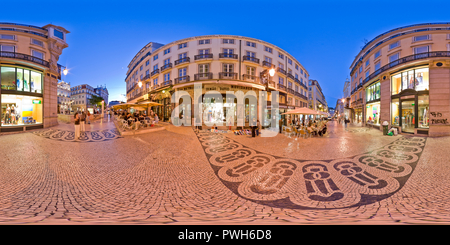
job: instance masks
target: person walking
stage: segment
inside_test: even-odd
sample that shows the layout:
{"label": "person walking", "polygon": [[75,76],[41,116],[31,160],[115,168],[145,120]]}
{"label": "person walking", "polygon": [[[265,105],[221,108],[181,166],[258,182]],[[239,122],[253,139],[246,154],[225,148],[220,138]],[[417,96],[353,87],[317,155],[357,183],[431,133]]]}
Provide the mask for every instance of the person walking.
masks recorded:
{"label": "person walking", "polygon": [[75,141],[78,141],[80,136],[80,116],[78,112],[75,112],[74,117],[75,134],[75,139],[74,137]]}
{"label": "person walking", "polygon": [[261,125],[259,120],[257,120],[257,123],[256,136],[259,136],[259,134],[261,131]]}
{"label": "person walking", "polygon": [[91,116],[89,109],[87,112],[87,123],[90,124],[90,114]]}
{"label": "person walking", "polygon": [[84,109],[81,113],[80,122],[80,130],[81,132],[85,132],[85,127],[86,113],[85,114]]}
{"label": "person walking", "polygon": [[344,121],[345,125],[345,130],[347,130],[347,125],[349,122],[350,121],[346,118]]}
{"label": "person walking", "polygon": [[279,133],[282,133],[282,128],[283,120],[281,117],[279,120]]}

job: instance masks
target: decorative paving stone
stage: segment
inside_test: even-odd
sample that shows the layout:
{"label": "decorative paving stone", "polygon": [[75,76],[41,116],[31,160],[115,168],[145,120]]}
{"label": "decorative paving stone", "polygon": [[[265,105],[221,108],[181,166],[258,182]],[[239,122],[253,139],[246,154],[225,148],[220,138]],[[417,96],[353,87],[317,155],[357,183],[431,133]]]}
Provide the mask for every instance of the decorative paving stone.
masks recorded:
{"label": "decorative paving stone", "polygon": [[53,129],[48,129],[46,130],[34,131],[30,133],[32,134],[54,140],[69,142],[99,142],[122,138],[117,130],[118,129],[109,129],[94,131],[90,131],[82,132],[78,141],[75,141],[75,135],[74,131],[63,130]]}
{"label": "decorative paving stone", "polygon": [[[399,191],[414,170],[419,159],[426,142],[426,138],[414,137],[402,137],[387,145],[376,150],[345,159],[310,161],[299,159],[282,158],[257,151],[228,138],[223,134],[203,132],[196,134],[218,178],[231,190],[242,198],[274,207],[288,207],[296,209],[330,209],[348,207],[368,204],[380,201]],[[349,132],[363,132],[370,129],[363,128],[355,129]]]}

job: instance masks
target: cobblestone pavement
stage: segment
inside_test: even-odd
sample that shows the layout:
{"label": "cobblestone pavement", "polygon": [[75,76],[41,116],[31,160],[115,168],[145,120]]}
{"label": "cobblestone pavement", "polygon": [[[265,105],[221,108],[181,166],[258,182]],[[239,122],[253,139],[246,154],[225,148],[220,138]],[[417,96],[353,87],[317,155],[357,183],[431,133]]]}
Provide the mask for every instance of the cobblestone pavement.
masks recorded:
{"label": "cobblestone pavement", "polygon": [[[342,125],[331,122],[326,136],[305,139],[284,135],[267,138],[205,132],[196,134],[191,128],[167,126],[166,130],[126,137],[116,137],[112,140],[93,140],[88,143],[59,140],[47,136],[63,131],[68,135],[74,126],[64,124],[28,133],[2,135],[0,147],[0,223],[5,224],[450,224],[449,150],[450,137],[412,137],[407,135],[383,136],[381,132],[373,129],[350,128],[347,132]],[[92,124],[85,129],[89,132],[113,132],[115,126],[110,122]]]}

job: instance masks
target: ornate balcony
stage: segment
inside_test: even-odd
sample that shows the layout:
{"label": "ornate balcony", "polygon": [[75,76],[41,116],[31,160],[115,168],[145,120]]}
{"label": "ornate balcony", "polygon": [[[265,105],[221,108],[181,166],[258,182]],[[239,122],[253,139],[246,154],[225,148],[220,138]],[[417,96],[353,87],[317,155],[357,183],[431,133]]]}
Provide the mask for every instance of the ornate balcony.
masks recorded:
{"label": "ornate balcony", "polygon": [[224,53],[220,53],[219,56],[220,59],[238,59],[238,55],[236,54],[230,54]]}
{"label": "ornate balcony", "polygon": [[294,76],[292,74],[288,73],[287,72],[287,77],[293,80],[295,80]]}
{"label": "ornate balcony", "polygon": [[248,56],[243,56],[243,61],[248,61],[253,62],[259,64],[259,59],[254,57]]}
{"label": "ornate balcony", "polygon": [[180,77],[174,79],[174,84],[178,84],[188,82],[190,81],[190,76],[186,75],[188,76],[184,76]]}
{"label": "ornate balcony", "polygon": [[172,63],[167,63],[169,64],[166,64],[159,69],[162,71],[163,71],[167,69],[172,68]]}
{"label": "ornate balcony", "polygon": [[238,75],[237,73],[229,72],[220,72],[219,75],[219,79],[228,79],[237,80],[237,75]]}
{"label": "ornate balcony", "polygon": [[0,57],[18,59],[27,61],[35,63],[46,67],[50,67],[50,63],[49,62],[39,58],[33,56],[20,53],[10,52],[4,51],[0,51]]}
{"label": "ornate balcony", "polygon": [[153,76],[157,74],[159,74],[160,70],[158,69],[155,70],[151,72],[151,76]]}
{"label": "ornate balcony", "polygon": [[198,74],[194,74],[194,80],[206,80],[211,79],[213,78],[213,74],[211,73],[196,73]]}
{"label": "ornate balcony", "polygon": [[213,54],[198,54],[200,55],[195,55],[194,58],[194,60],[211,59],[213,58]]}
{"label": "ornate balcony", "polygon": [[277,66],[276,71],[285,75],[286,75],[286,71],[283,69],[279,67],[278,68]]}
{"label": "ornate balcony", "polygon": [[269,68],[275,68],[275,64],[274,66],[272,63],[265,61],[263,61],[262,65]]}
{"label": "ornate balcony", "polygon": [[283,84],[278,83],[277,85],[277,89],[285,91],[287,91],[287,89],[285,85]]}
{"label": "ornate balcony", "polygon": [[397,60],[391,62],[375,71],[366,78],[363,80],[363,84],[367,83],[381,73],[397,66],[413,61],[430,58],[449,57],[450,57],[450,51],[436,51],[434,52],[429,52],[416,54],[408,56],[406,56]]}
{"label": "ornate balcony", "polygon": [[250,81],[254,83],[261,83],[259,77],[251,75],[245,74],[242,75],[242,80]]}
{"label": "ornate balcony", "polygon": [[172,80],[167,80],[169,81],[166,81],[160,84],[160,87],[165,87],[173,85],[172,82]]}
{"label": "ornate balcony", "polygon": [[182,58],[174,61],[174,64],[175,66],[181,64],[186,63],[190,63],[190,57],[184,57],[186,58]]}

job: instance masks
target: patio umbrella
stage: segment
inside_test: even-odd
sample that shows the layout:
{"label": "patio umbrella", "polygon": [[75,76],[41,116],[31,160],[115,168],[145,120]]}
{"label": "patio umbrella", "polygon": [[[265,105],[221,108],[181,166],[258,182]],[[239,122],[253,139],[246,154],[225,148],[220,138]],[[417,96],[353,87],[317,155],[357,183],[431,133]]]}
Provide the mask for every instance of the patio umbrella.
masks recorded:
{"label": "patio umbrella", "polygon": [[304,107],[302,108],[294,109],[294,110],[283,113],[283,115],[286,114],[295,114],[312,115],[319,115],[320,113],[314,110]]}
{"label": "patio umbrella", "polygon": [[119,104],[112,106],[112,108],[117,109],[128,109],[128,108],[133,106],[136,104],[132,103],[121,103],[123,104]]}
{"label": "patio umbrella", "polygon": [[144,101],[146,102],[140,102],[134,105],[144,107],[146,108],[154,106],[160,106],[164,105],[156,102],[148,101]]}

